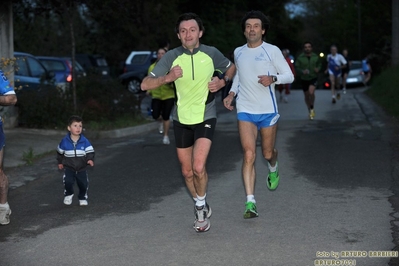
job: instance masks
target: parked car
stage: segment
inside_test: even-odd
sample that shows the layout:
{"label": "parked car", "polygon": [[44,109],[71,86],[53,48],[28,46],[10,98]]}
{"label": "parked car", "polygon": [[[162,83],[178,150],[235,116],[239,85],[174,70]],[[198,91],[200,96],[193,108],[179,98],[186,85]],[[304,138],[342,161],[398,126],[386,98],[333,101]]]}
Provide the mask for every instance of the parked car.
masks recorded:
{"label": "parked car", "polygon": [[47,70],[41,62],[34,56],[30,54],[26,53],[18,52],[14,52],[14,56],[16,60],[14,67],[14,85],[17,90],[17,92],[23,90],[29,90],[38,89],[41,84],[51,84],[60,85],[54,82],[54,81],[55,73]]}
{"label": "parked car", "polygon": [[105,78],[109,78],[110,76],[110,68],[104,56],[97,54],[76,54],[75,57],[78,62],[84,69],[87,73],[93,73],[98,74]]}
{"label": "parked car", "polygon": [[[40,60],[47,70],[53,71],[55,74],[55,79],[58,84],[63,84],[63,88],[66,88],[72,81],[72,58],[58,57],[38,56],[36,57]],[[79,78],[86,76],[86,73],[81,65],[75,60],[75,69],[76,77]]]}
{"label": "parked car", "polygon": [[364,77],[362,67],[362,62],[360,61],[351,61],[350,70],[349,72],[346,80],[347,86],[352,86],[350,85],[356,86],[354,85],[359,85],[363,84]]}
{"label": "parked car", "polygon": [[147,77],[149,66],[156,60],[157,56],[155,51],[132,51],[127,58],[124,64],[124,73],[119,76],[119,80],[124,84],[129,91],[133,93],[141,93],[140,86],[141,82],[146,75]]}

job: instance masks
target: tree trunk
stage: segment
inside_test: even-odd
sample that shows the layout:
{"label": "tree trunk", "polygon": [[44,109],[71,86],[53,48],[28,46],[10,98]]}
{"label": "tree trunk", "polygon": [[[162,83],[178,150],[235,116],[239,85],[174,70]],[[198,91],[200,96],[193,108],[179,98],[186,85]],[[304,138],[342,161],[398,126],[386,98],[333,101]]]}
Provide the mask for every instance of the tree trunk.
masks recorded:
{"label": "tree trunk", "polygon": [[391,47],[392,51],[392,66],[394,66],[399,65],[399,15],[399,1],[395,0],[392,0],[392,43]]}
{"label": "tree trunk", "polygon": [[72,83],[73,97],[73,101],[74,111],[76,114],[77,109],[77,105],[76,86],[76,70],[75,51],[75,45],[76,47],[75,39],[73,23],[73,17],[72,19],[69,15],[70,28],[71,38],[71,43],[72,51],[71,55],[72,59]]}
{"label": "tree trunk", "polygon": [[[0,9],[0,58],[2,60],[0,66],[5,74],[12,84],[14,84],[14,70],[13,65],[3,61],[1,58],[5,58],[7,60],[13,58],[14,49],[13,24],[12,0],[6,0],[2,5]],[[17,110],[15,106],[8,106],[2,107],[1,105],[0,110],[0,116],[3,117],[4,123],[3,121],[4,128],[11,128],[17,126],[18,122],[17,121],[18,114]]]}

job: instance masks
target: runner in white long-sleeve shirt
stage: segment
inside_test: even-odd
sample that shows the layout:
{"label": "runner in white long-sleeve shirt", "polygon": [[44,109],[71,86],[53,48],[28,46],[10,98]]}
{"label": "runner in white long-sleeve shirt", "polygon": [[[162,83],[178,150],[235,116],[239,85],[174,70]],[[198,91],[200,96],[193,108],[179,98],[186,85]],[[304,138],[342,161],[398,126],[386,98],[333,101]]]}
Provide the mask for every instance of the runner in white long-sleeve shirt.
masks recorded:
{"label": "runner in white long-sleeve shirt", "polygon": [[277,158],[278,153],[274,146],[277,132],[277,122],[280,116],[278,110],[275,92],[275,84],[285,84],[292,83],[294,79],[293,73],[283,56],[279,48],[263,41],[263,37],[265,36],[269,25],[267,17],[261,11],[250,11],[244,17],[242,21],[242,29],[247,40],[246,44],[235,49],[234,56],[237,71],[229,94],[224,100],[224,106],[230,110],[234,110],[231,104],[236,95],[236,101],[238,125],[241,142],[244,154],[243,161],[242,172],[246,195],[246,208],[244,214],[244,218],[249,218],[258,217],[254,195],[255,183],[255,171],[256,143],[258,131],[260,131],[263,157],[268,161],[269,171],[266,184],[270,190],[275,190],[279,183],[278,165]]}

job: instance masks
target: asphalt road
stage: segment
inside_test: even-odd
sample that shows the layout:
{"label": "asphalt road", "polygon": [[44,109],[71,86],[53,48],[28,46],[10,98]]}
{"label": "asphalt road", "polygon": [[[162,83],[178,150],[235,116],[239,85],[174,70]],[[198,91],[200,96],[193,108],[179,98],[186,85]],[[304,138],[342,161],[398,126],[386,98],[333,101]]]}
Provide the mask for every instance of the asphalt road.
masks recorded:
{"label": "asphalt road", "polygon": [[10,191],[9,198],[12,207],[11,224],[0,227],[0,266],[19,265],[211,265],[323,265],[331,261],[364,266],[396,265],[393,258],[397,253],[372,253],[372,251],[390,251],[394,249],[395,225],[399,216],[396,212],[395,193],[396,157],[397,151],[393,145],[396,134],[395,125],[383,111],[369,100],[361,88],[349,90],[335,105],[331,104],[330,93],[321,89],[316,92],[316,121],[309,120],[301,91],[293,91],[287,103],[278,104],[281,116],[276,146],[279,150],[280,185],[275,192],[268,191],[265,182],[267,167],[258,148],[256,196],[259,214],[257,219],[243,220],[245,196],[241,178],[241,162],[242,154],[236,127],[235,114],[220,107],[218,123],[208,164],[209,184],[207,199],[213,210],[210,232],[197,233],[191,228],[194,220],[193,203],[185,188],[176,156],[173,137],[171,145],[165,146],[159,133],[155,131],[137,136],[92,140],[96,153],[96,166],[90,170],[89,207],[80,207],[75,196],[72,206],[63,206],[62,172],[57,171],[52,156],[44,158],[34,165],[9,169],[9,175],[24,175],[32,177],[31,181]]}

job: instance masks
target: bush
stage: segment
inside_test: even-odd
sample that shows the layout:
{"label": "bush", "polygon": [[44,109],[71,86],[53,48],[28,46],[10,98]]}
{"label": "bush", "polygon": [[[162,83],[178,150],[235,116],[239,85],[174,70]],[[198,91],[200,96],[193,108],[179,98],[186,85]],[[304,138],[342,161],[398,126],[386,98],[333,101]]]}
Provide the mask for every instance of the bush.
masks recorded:
{"label": "bush", "polygon": [[68,95],[66,95],[59,89],[52,85],[41,85],[39,89],[35,90],[25,90],[17,91],[18,103],[17,101],[18,111],[18,120],[20,126],[32,128],[50,128],[65,127],[65,124],[72,109]]}
{"label": "bush", "polygon": [[91,122],[108,124],[108,126],[122,117],[135,120],[142,120],[140,109],[137,105],[136,95],[129,92],[116,80],[112,79],[102,79],[95,75],[90,75],[77,81],[76,89],[77,111],[74,113],[72,87],[65,92],[50,85],[42,85],[39,90],[25,91],[18,92],[19,120],[21,126],[35,128],[64,128],[70,115],[75,114],[79,115],[83,118],[85,125]]}
{"label": "bush", "polygon": [[370,89],[366,93],[372,98],[390,114],[399,119],[399,74],[398,76],[399,70],[399,66],[395,66],[397,67],[392,67],[387,69],[373,79],[373,82]]}

